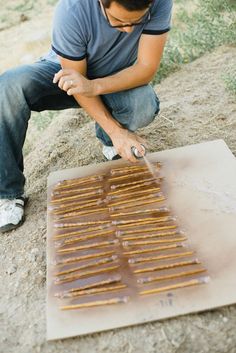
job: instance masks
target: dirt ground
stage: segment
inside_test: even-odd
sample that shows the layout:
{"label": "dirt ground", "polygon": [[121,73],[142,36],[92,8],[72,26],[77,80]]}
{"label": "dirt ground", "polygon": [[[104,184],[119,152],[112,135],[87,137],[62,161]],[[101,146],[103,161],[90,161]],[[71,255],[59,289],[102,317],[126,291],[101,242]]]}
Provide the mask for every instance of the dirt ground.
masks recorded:
{"label": "dirt ground", "polygon": [[[74,353],[121,353],[189,353],[205,353],[209,352],[236,353],[236,306],[234,305],[199,314],[189,315],[168,320],[90,335],[84,337],[46,343],[46,319],[45,315],[46,279],[46,179],[50,171],[102,162],[101,148],[94,136],[94,125],[81,110],[68,110],[60,113],[55,112],[53,122],[42,132],[36,131],[33,122],[29,127],[27,143],[29,147],[25,162],[25,169],[27,177],[27,192],[30,198],[26,213],[27,219],[23,226],[17,230],[1,236],[0,328],[0,353],[63,353],[67,352]],[[236,156],[236,105],[235,98],[226,91],[222,76],[226,70],[236,64],[236,47],[222,47],[183,67],[181,71],[174,73],[155,88],[162,102],[160,116],[148,127],[138,132],[149,141],[151,152],[220,138],[224,139],[232,151]],[[18,55],[10,57],[10,65],[6,58],[11,47],[5,43],[5,57],[3,50],[0,55],[0,65],[1,71],[22,60],[22,56],[28,39],[24,42],[16,42]],[[17,32],[17,27],[0,32],[0,39],[6,38]],[[45,29],[45,37],[40,37],[43,49],[48,41],[48,31]],[[31,56],[26,61],[38,56],[38,48],[35,52],[29,50]],[[37,119],[45,119],[47,113],[37,114]],[[28,26],[33,24],[29,21],[18,26]],[[39,25],[35,35],[42,33]],[[33,40],[32,48],[37,47]]]}

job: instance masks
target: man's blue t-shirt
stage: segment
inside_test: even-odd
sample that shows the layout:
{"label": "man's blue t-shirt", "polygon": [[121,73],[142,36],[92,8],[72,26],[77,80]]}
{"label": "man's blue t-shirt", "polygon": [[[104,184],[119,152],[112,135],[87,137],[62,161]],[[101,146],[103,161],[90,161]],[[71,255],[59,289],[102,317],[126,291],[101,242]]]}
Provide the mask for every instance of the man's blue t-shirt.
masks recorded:
{"label": "man's blue t-shirt", "polygon": [[134,64],[137,58],[138,47],[140,36],[143,34],[159,35],[169,31],[171,18],[172,0],[154,0],[150,8],[150,14],[147,12],[148,20],[144,25],[135,26],[133,32],[129,33],[123,32],[111,27],[108,22],[102,11],[101,6],[98,0],[60,0],[57,5],[54,17],[52,37],[52,51],[45,57],[49,60],[58,62],[57,54],[65,58],[75,61],[78,61],[87,58],[87,75],[90,79],[107,76],[115,73]]}

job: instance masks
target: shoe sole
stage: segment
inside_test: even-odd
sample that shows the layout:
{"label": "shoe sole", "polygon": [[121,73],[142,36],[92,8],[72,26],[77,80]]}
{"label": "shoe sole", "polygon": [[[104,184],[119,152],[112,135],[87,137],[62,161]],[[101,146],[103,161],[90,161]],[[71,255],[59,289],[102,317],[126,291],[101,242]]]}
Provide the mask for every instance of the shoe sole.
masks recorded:
{"label": "shoe sole", "polygon": [[[25,219],[25,215],[24,214],[21,220],[18,224],[14,225],[15,224],[9,224],[2,227],[0,227],[0,233],[3,233],[8,232],[15,229],[19,227],[24,223]],[[25,208],[28,202],[29,198],[30,197],[25,197],[24,204],[24,211],[25,209]]]}

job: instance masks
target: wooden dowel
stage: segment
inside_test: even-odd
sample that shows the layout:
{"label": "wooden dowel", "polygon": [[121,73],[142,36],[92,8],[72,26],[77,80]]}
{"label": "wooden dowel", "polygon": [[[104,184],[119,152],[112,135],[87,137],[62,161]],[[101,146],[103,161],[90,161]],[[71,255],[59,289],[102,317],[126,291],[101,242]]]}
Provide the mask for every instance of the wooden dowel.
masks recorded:
{"label": "wooden dowel", "polygon": [[83,222],[67,223],[55,223],[54,226],[56,228],[68,228],[84,226],[90,225],[101,224],[111,224],[111,222],[109,221],[91,221],[89,222]]}
{"label": "wooden dowel", "polygon": [[145,284],[153,282],[175,279],[188,276],[195,275],[201,273],[206,272],[206,269],[202,268],[204,269],[198,269],[190,271],[182,272],[168,275],[148,277],[144,278],[140,278],[136,281],[140,284]]}
{"label": "wooden dowel", "polygon": [[[79,290],[89,289],[93,288],[107,285],[117,283],[121,281],[121,275],[116,275],[114,276],[104,280],[95,282],[82,286],[75,288],[73,288],[67,291],[67,292],[71,293],[81,291]],[[64,293],[66,293],[65,291]]]}
{"label": "wooden dowel", "polygon": [[108,209],[103,207],[104,208],[99,208],[91,210],[85,211],[74,212],[68,213],[65,215],[58,217],[57,219],[61,220],[70,218],[74,218],[76,217],[90,215],[90,214],[92,215],[96,213],[99,213],[108,211]]}
{"label": "wooden dowel", "polygon": [[140,233],[144,233],[154,231],[160,231],[170,229],[176,229],[177,227],[177,225],[170,225],[166,226],[163,226],[151,228],[140,229],[136,230],[122,230],[122,234],[127,234]]}
{"label": "wooden dowel", "polygon": [[167,286],[159,288],[150,289],[146,290],[140,292],[140,296],[141,295],[155,294],[160,293],[165,291],[169,291],[181,288],[192,286],[199,284],[203,284],[207,282],[200,279],[193,279],[195,280],[186,281],[181,283],[175,284],[174,284]]}
{"label": "wooden dowel", "polygon": [[185,237],[179,237],[181,238],[165,239],[152,240],[142,241],[128,241],[122,242],[122,244],[124,247],[128,247],[144,245],[158,244],[171,243],[176,243],[184,241],[188,238]]}
{"label": "wooden dowel", "polygon": [[175,219],[171,216],[162,216],[158,217],[149,217],[136,219],[126,220],[114,220],[113,219],[112,224],[119,227],[120,226],[125,225],[125,226],[130,224],[133,225],[143,223],[142,225],[152,223],[158,223],[175,221]]}
{"label": "wooden dowel", "polygon": [[103,306],[122,303],[127,303],[129,299],[129,297],[125,296],[126,297],[115,298],[104,300],[97,301],[85,303],[73,305],[63,306],[59,308],[62,310],[71,310],[87,308],[99,306]]}
{"label": "wooden dowel", "polygon": [[159,207],[161,208],[157,208],[151,209],[141,210],[129,212],[125,212],[113,214],[110,214],[110,217],[120,217],[125,216],[138,214],[153,213],[165,213],[169,212],[169,209],[166,207]]}
{"label": "wooden dowel", "polygon": [[54,190],[57,190],[66,188],[86,183],[92,183],[94,182],[101,181],[104,179],[104,175],[100,174],[102,175],[96,175],[89,177],[80,178],[65,180],[58,183],[56,185],[54,188]]}
{"label": "wooden dowel", "polygon": [[73,200],[81,200],[81,198],[86,197],[86,198],[91,196],[95,196],[97,195],[101,196],[102,193],[103,195],[104,190],[100,188],[100,189],[94,191],[89,193],[81,194],[77,194],[73,196],[62,197],[54,199],[53,199],[49,202],[52,204],[56,204]]}
{"label": "wooden dowel", "polygon": [[138,254],[148,253],[158,251],[162,251],[166,250],[173,249],[180,247],[184,247],[183,244],[171,244],[171,245],[156,247],[154,247],[146,249],[141,249],[129,251],[122,253],[127,256]]}
{"label": "wooden dowel", "polygon": [[159,202],[159,199],[157,202],[156,198],[152,198],[154,199],[146,201],[139,202],[139,203],[134,201],[131,203],[127,205],[128,204],[124,205],[115,207],[113,207],[113,211],[124,209],[127,209],[141,206],[154,203]]}
{"label": "wooden dowel", "polygon": [[158,187],[152,187],[150,188],[142,190],[134,191],[133,191],[126,193],[120,193],[113,195],[109,195],[109,201],[111,200],[115,200],[123,198],[132,197],[132,198],[144,195],[149,195],[151,193],[155,192],[159,192],[161,189]]}
{"label": "wooden dowel", "polygon": [[53,237],[55,240],[67,237],[79,236],[85,233],[88,233],[93,231],[106,229],[108,227],[105,225],[101,226],[98,226],[85,229],[77,231],[69,232],[64,233],[55,235]]}
{"label": "wooden dowel", "polygon": [[114,191],[110,191],[109,190],[108,195],[114,195],[121,192],[125,192],[134,189],[139,188],[144,186],[148,186],[154,183],[155,181],[155,179],[153,178],[149,178],[149,179],[132,182],[123,184],[115,185],[111,185],[111,190],[118,189],[116,188],[121,188],[121,190]]}
{"label": "wooden dowel", "polygon": [[112,177],[111,177],[107,180],[110,182],[118,181],[124,179],[126,179],[132,177],[132,178],[141,177],[148,175],[150,175],[151,174],[149,170],[145,170],[147,171],[136,172],[131,174],[126,174],[118,176]]}
{"label": "wooden dowel", "polygon": [[98,294],[103,293],[108,293],[112,291],[118,291],[122,289],[127,288],[127,285],[123,284],[118,285],[112,286],[110,287],[96,288],[84,290],[72,293],[69,293],[66,297],[70,298],[74,298],[82,296]]}
{"label": "wooden dowel", "polygon": [[199,260],[198,259],[194,259],[194,260],[178,262],[176,263],[162,265],[150,267],[139,269],[134,270],[133,272],[136,274],[144,273],[149,272],[158,271],[167,269],[171,269],[184,266],[188,266],[192,265],[201,264]]}
{"label": "wooden dowel", "polygon": [[52,213],[56,215],[63,214],[67,213],[68,212],[79,210],[86,208],[98,206],[98,202],[96,199],[95,201],[87,202],[78,204],[78,202],[70,203],[69,205],[67,204],[57,205],[58,207],[52,209]]}
{"label": "wooden dowel", "polygon": [[162,260],[179,258],[191,256],[194,254],[194,251],[190,251],[188,252],[176,253],[172,254],[155,256],[147,257],[142,257],[132,258],[128,260],[129,263],[134,265],[137,264],[147,262],[157,261]]}
{"label": "wooden dowel", "polygon": [[132,202],[132,203],[143,200],[145,202],[149,200],[147,199],[155,199],[156,202],[160,202],[165,200],[165,198],[161,193],[157,193],[157,194],[143,196],[143,197],[136,198],[136,200],[125,200],[117,202],[112,202],[111,205],[112,207],[125,204],[127,205]]}
{"label": "wooden dowel", "polygon": [[79,271],[83,269],[86,269],[91,267],[98,266],[116,261],[118,258],[118,256],[117,255],[113,255],[113,256],[101,259],[84,264],[67,270],[60,271],[55,273],[54,276],[60,276],[75,272]]}
{"label": "wooden dowel", "polygon": [[68,239],[64,240],[64,244],[72,244],[78,242],[92,239],[98,237],[102,237],[110,235],[114,233],[114,231],[113,230],[110,230],[106,231],[98,232],[94,234],[86,235],[78,237],[76,237],[72,239]]}
{"label": "wooden dowel", "polygon": [[[124,166],[120,168],[114,168],[110,170],[110,173],[112,176],[118,174],[132,173],[133,171],[140,170],[147,170],[147,166],[145,165],[136,165],[132,166],[128,166],[126,167]],[[158,168],[158,166],[160,167],[160,165],[157,165],[156,167]]]}
{"label": "wooden dowel", "polygon": [[58,266],[59,266],[76,263],[80,261],[82,261],[86,260],[99,258],[105,256],[113,255],[116,252],[113,250],[109,250],[111,251],[107,251],[98,253],[89,254],[73,257],[62,259],[58,261],[56,261],[55,265]]}
{"label": "wooden dowel", "polygon": [[60,249],[56,251],[59,254],[65,254],[81,250],[93,249],[94,248],[116,245],[120,242],[116,239],[115,240],[111,240],[97,243],[93,243],[79,246],[65,249]]}
{"label": "wooden dowel", "polygon": [[116,270],[121,266],[119,265],[115,265],[117,266],[113,266],[95,270],[85,271],[82,273],[70,275],[65,275],[64,277],[60,278],[56,278],[55,282],[53,282],[57,285],[62,284],[69,282],[70,282],[86,277],[95,276],[102,273],[110,272]]}
{"label": "wooden dowel", "polygon": [[93,186],[84,188],[82,188],[84,187],[80,188],[72,189],[74,188],[67,190],[69,189],[54,191],[52,194],[52,196],[63,195],[65,195],[76,192],[76,193],[87,191],[85,192],[92,190],[100,189],[101,187],[101,185],[96,186],[96,185]]}
{"label": "wooden dowel", "polygon": [[144,235],[137,234],[132,236],[120,236],[121,239],[127,241],[132,240],[136,240],[134,241],[141,239],[149,239],[156,238],[167,237],[176,235],[181,233],[177,231],[172,231],[174,232],[170,232],[154,233],[148,234],[150,233],[148,233]]}

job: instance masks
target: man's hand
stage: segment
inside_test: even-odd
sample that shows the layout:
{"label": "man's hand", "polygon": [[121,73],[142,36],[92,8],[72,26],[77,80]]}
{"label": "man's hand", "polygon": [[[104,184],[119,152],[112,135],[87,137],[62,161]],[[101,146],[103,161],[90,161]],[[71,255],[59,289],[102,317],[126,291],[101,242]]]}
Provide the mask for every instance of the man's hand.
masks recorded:
{"label": "man's hand", "polygon": [[58,83],[59,88],[67,92],[68,95],[73,95],[78,94],[87,97],[92,97],[96,95],[95,92],[95,88],[92,80],[90,80],[85,77],[74,69],[62,69],[57,73],[55,75],[53,81],[53,83]]}
{"label": "man's hand", "polygon": [[145,145],[146,141],[134,133],[127,130],[123,128],[120,128],[117,130],[111,135],[110,136],[112,140],[114,146],[118,154],[124,159],[134,163],[138,161],[137,160],[132,153],[131,148],[132,146],[136,147],[140,154],[144,156],[144,151],[141,145],[141,144]]}

